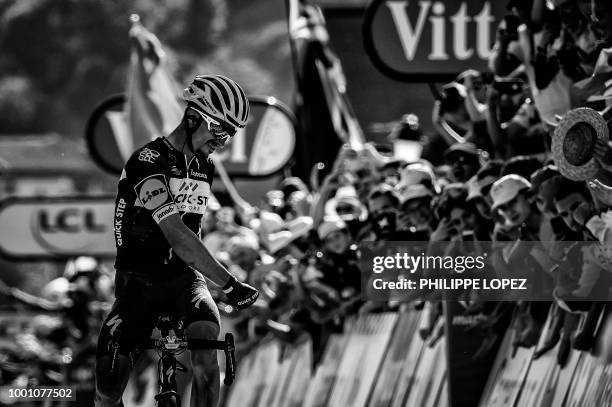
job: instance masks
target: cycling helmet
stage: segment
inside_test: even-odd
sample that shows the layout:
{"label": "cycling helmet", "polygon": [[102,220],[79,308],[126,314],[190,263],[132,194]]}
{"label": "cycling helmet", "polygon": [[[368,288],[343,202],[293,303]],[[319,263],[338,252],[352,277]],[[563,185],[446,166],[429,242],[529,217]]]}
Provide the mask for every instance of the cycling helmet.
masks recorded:
{"label": "cycling helmet", "polygon": [[183,95],[183,99],[187,102],[188,106],[207,116],[225,123],[237,128],[242,128],[246,126],[249,113],[249,103],[245,93],[241,87],[233,80],[224,76],[218,75],[198,75],[188,87],[184,89]]}

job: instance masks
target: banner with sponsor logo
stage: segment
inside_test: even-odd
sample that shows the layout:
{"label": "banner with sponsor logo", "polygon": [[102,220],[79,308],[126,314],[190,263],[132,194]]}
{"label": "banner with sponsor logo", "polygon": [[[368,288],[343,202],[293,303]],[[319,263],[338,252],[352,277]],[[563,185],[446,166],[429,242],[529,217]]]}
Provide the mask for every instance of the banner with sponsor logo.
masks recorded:
{"label": "banner with sponsor logo", "polygon": [[487,70],[487,62],[498,24],[507,13],[505,1],[464,0],[438,1],[392,0],[373,0],[367,8],[363,26],[363,36],[365,49],[373,64],[383,73],[395,79],[410,81],[434,80],[438,78],[452,78],[458,73],[468,69]]}
{"label": "banner with sponsor logo", "polygon": [[[290,109],[276,98],[251,96],[249,100],[250,104],[250,117],[247,127],[239,130],[227,146],[216,154],[230,175],[244,177],[263,177],[276,173],[286,165],[293,153],[295,142],[295,119]],[[88,120],[85,135],[89,152],[96,163],[103,169],[111,173],[120,174],[124,164],[129,155],[120,152],[126,149],[118,142],[131,134],[123,109],[127,100],[122,93],[107,98],[96,107]]]}
{"label": "banner with sponsor logo", "polygon": [[72,197],[70,198],[10,198],[0,202],[0,254],[9,258],[40,259],[61,258],[85,255],[100,257],[112,257],[116,253],[113,232],[114,197],[93,198],[89,197]]}

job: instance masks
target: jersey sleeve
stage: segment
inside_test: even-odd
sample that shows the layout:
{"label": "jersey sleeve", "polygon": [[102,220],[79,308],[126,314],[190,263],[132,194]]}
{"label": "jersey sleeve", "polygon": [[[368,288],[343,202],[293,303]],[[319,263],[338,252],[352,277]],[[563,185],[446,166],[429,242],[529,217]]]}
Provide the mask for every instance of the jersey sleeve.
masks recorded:
{"label": "jersey sleeve", "polygon": [[179,213],[170,189],[168,182],[168,176],[169,168],[160,153],[149,147],[146,147],[135,152],[129,160],[125,167],[126,175],[135,193],[135,206],[144,208],[150,212],[156,223],[162,222],[162,220],[175,213]]}

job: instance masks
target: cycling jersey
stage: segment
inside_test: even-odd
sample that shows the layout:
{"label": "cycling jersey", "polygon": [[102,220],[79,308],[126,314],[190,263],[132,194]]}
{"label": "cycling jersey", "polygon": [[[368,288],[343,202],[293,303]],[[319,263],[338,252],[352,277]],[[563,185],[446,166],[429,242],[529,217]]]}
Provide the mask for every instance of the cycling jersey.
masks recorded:
{"label": "cycling jersey", "polygon": [[158,138],[134,152],[125,165],[119,182],[114,215],[114,232],[117,249],[117,256],[115,266],[118,272],[128,270],[151,275],[163,275],[165,270],[171,269],[176,273],[177,268],[187,270],[186,264],[172,252],[171,247],[157,224],[172,214],[179,214],[187,227],[199,236],[201,231],[201,221],[210,197],[214,166],[210,159],[194,156],[187,162],[186,156],[175,148],[164,138]]}

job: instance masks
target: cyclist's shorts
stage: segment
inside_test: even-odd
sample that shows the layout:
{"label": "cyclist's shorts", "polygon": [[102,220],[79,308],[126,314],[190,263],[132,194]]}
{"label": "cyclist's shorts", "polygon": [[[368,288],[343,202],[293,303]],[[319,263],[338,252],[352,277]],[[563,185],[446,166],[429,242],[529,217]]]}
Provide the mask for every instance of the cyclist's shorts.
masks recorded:
{"label": "cyclist's shorts", "polygon": [[160,314],[167,313],[181,317],[184,327],[195,321],[206,321],[215,323],[220,327],[220,320],[218,308],[213,300],[203,277],[191,272],[172,281],[154,282],[128,277],[117,281],[117,298],[109,314],[103,323],[98,340],[97,358],[111,354],[113,338],[117,338],[119,343],[119,353],[129,357],[133,364],[142,351],[145,343],[150,339]]}

